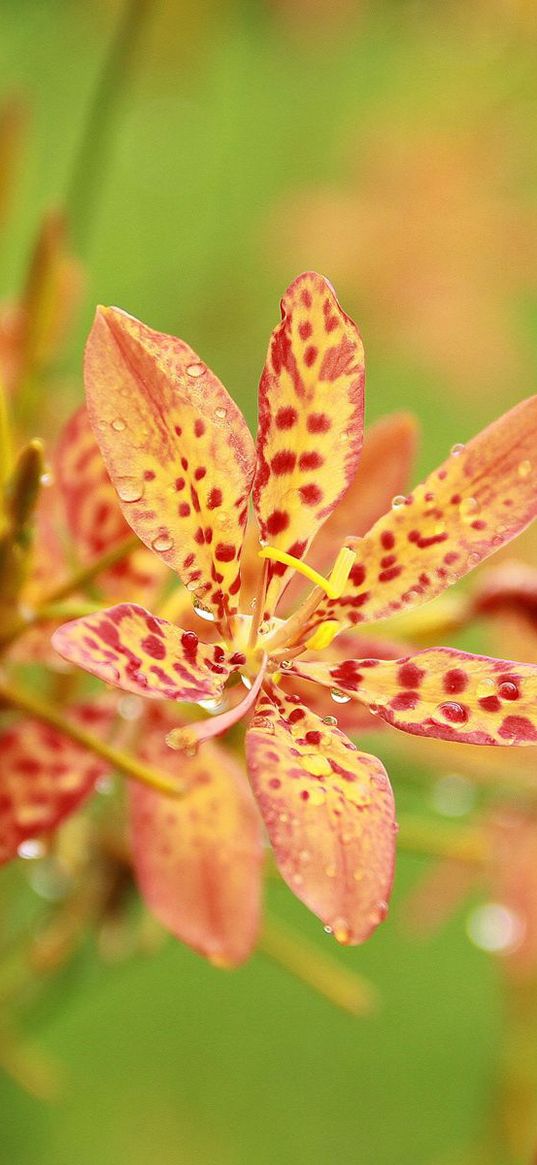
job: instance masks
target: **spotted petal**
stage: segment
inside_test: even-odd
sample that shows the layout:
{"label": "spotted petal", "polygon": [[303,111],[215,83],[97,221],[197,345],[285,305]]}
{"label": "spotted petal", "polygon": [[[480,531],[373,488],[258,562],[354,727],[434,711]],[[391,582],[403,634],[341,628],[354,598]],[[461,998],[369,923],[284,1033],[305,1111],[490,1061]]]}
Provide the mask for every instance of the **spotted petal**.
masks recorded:
{"label": "spotted petal", "polygon": [[294,670],[303,677],[353,695],[374,709],[384,720],[405,732],[417,735],[478,745],[522,745],[537,744],[537,665],[494,659],[444,647],[425,650],[399,660],[348,660],[338,667],[322,664],[295,664]]}
{"label": "spotted petal", "polygon": [[259,817],[243,769],[230,752],[213,744],[205,743],[194,758],[179,758],[165,744],[165,734],[178,723],[154,706],[145,722],[141,750],[143,760],[176,777],[180,765],[181,779],[189,790],[184,800],[171,800],[132,781],[130,790],[131,822],[135,866],[142,894],[155,915],[176,937],[217,963],[232,966],[239,964],[251,953],[259,927],[263,849]]}
{"label": "spotted petal", "polygon": [[218,644],[205,645],[193,631],[184,631],[163,620],[154,616],[138,605],[122,604],[96,614],[78,619],[64,625],[55,632],[51,642],[60,655],[101,679],[125,691],[148,697],[181,701],[195,701],[218,698],[232,669],[225,663],[224,649]]}
{"label": "spotted petal", "polygon": [[[90,425],[86,408],[82,406],[73,414],[62,431],[54,459],[55,476],[60,490],[70,537],[82,564],[88,563],[123,541],[131,532],[119,506],[117,495],[108,475],[100,450]],[[156,556],[140,545],[131,554],[98,578],[98,587],[117,600],[130,597],[134,594],[148,602],[166,576],[166,569]]]}
{"label": "spotted petal", "polygon": [[[18,848],[23,842],[53,830],[78,807],[92,790],[96,781],[106,770],[105,763],[54,729],[35,720],[25,718],[0,732],[1,771],[0,782],[0,864],[16,856]],[[102,734],[111,724],[112,712],[93,703],[69,709],[69,717],[82,726]]]}
{"label": "spotted petal", "polygon": [[186,586],[220,619],[236,609],[236,596],[240,588],[239,560],[247,514],[247,503],[254,470],[254,446],[241,412],[216,377],[184,342],[154,331],[117,309],[99,309],[86,349],[85,376],[89,416],[125,516],[133,531],[177,572]]}
{"label": "spotted petal", "polygon": [[351,585],[341,599],[328,602],[318,609],[315,619],[336,618],[348,625],[386,617],[403,608],[418,605],[434,597],[520,533],[537,515],[537,491],[533,466],[537,437],[537,396],[521,403],[478,435],[464,447],[456,448],[447,461],[410,495],[377,522],[357,547],[357,559],[350,576]]}
{"label": "spotted petal", "polygon": [[[322,277],[310,272],[300,276],[290,285],[281,303],[282,321],[273,332],[259,389],[258,461],[253,495],[262,541],[300,558],[318,529],[334,508],[355,474],[362,446],[364,397],[364,353],[357,327],[342,310],[329,283]],[[273,608],[287,570],[278,563],[270,565],[267,610]]]}
{"label": "spotted petal", "polygon": [[393,873],[395,837],[393,796],[382,762],[358,750],[343,734],[312,713],[295,698],[274,692],[261,696],[247,738],[247,758],[253,786],[271,841],[280,873],[295,894],[328,926],[340,942],[355,944],[364,941],[386,914]]}

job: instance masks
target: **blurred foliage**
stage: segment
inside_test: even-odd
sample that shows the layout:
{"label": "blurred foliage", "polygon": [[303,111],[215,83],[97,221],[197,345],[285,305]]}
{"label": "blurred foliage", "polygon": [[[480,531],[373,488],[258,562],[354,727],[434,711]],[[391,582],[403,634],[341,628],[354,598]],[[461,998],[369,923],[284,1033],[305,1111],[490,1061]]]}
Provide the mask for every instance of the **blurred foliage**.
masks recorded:
{"label": "blurred foliage", "polygon": [[[513,0],[439,4],[335,0],[327,7],[316,0],[178,0],[134,5],[141,21],[125,83],[107,98],[100,80],[123,5],[96,0],[3,0],[0,57],[3,97],[11,101],[2,165],[7,176],[1,195],[0,294],[9,299],[25,286],[27,262],[46,209],[66,210],[86,268],[85,295],[68,355],[45,377],[42,404],[57,427],[80,399],[81,350],[95,302],[116,302],[156,327],[185,335],[229,387],[253,422],[258,375],[277,296],[302,265],[323,268],[362,327],[369,358],[369,417],[409,406],[425,421],[423,468],[533,388],[537,363],[537,165],[533,128],[537,99],[537,21],[534,4]],[[510,1046],[503,1040],[497,966],[467,941],[459,915],[441,933],[418,942],[404,933],[398,907],[429,863],[402,854],[390,919],[365,947],[336,956],[380,985],[382,1012],[363,1021],[343,1016],[259,955],[246,968],[228,975],[216,971],[171,940],[154,952],[123,961],[121,946],[104,966],[88,943],[43,999],[25,1000],[31,1097],[2,1076],[0,1160],[8,1165],[138,1164],[153,1158],[174,1165],[356,1161],[363,1165],[457,1165],[487,1126],[501,1055],[519,1067],[533,1054],[521,1041],[535,1005],[526,999]],[[0,909],[30,923],[36,909],[25,862],[2,871]],[[269,895],[282,915],[322,947],[328,939],[281,885],[274,884]],[[401,754],[390,762],[401,811],[418,803],[414,760]],[[483,1161],[490,1165],[526,1164],[527,1149],[504,1149],[495,1130]],[[92,108],[96,91],[107,101],[107,133],[101,136]],[[80,145],[89,124],[91,173],[81,171]]]}

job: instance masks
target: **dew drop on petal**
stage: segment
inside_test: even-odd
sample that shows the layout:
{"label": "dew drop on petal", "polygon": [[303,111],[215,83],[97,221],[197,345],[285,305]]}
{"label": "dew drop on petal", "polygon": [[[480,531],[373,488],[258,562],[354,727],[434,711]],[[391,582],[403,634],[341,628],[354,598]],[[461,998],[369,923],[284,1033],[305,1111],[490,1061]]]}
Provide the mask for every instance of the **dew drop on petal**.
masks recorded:
{"label": "dew drop on petal", "polygon": [[166,552],[172,549],[174,544],[172,539],[168,533],[162,533],[153,540],[151,544],[153,549],[158,552]]}
{"label": "dew drop on petal", "polygon": [[53,473],[49,471],[44,471],[46,472],[42,473],[39,479],[40,485],[43,487],[50,487],[54,481],[54,477]]}
{"label": "dew drop on petal", "polygon": [[133,477],[118,478],[116,484],[117,493],[122,501],[131,503],[140,501],[143,495],[144,489],[143,484]]}
{"label": "dew drop on petal", "polygon": [[197,616],[208,622],[215,622],[215,614],[196,599],[193,600],[193,610]]}
{"label": "dew drop on petal", "polygon": [[202,363],[195,363],[188,365],[186,370],[189,376],[193,378],[198,378],[202,376],[206,370],[206,366]]}
{"label": "dew drop on petal", "polygon": [[214,415],[215,419],[223,421],[227,415],[227,409],[223,407],[217,407],[214,411]]}
{"label": "dew drop on petal", "polygon": [[447,701],[437,706],[436,711],[442,715],[447,720],[452,723],[465,723],[468,718],[468,712],[460,703],[453,701]]}
{"label": "dew drop on petal", "polygon": [[328,935],[332,935],[333,931],[331,926],[330,925],[326,925],[322,928],[324,929],[324,933]]}
{"label": "dew drop on petal", "polygon": [[455,443],[451,448],[450,452],[451,456],[459,456],[463,452],[465,447],[464,443]]}
{"label": "dew drop on petal", "polygon": [[283,671],[288,671],[292,666],[292,662],[289,660],[282,660],[279,664],[279,669]]}
{"label": "dew drop on petal", "polygon": [[331,774],[332,769],[328,758],[318,753],[313,753],[300,756],[300,761],[303,768],[310,774],[314,776],[326,776]]}
{"label": "dew drop on petal", "polygon": [[126,424],[122,417],[117,417],[112,421],[111,426],[115,431],[120,432],[126,429]]}
{"label": "dew drop on petal", "polygon": [[341,704],[345,704],[350,702],[351,698],[349,695],[336,688],[331,690],[330,695],[332,699],[335,703]]}
{"label": "dew drop on petal", "polygon": [[391,505],[393,509],[399,509],[406,504],[406,497],[403,495],[397,495],[393,497]]}
{"label": "dew drop on petal", "polygon": [[476,690],[476,697],[479,699],[483,699],[495,695],[496,688],[495,687],[495,682],[490,678],[484,678],[477,683]]}
{"label": "dew drop on petal", "polygon": [[480,503],[473,497],[469,497],[462,500],[459,506],[459,513],[463,521],[467,523],[472,522],[479,513],[481,509]]}
{"label": "dew drop on petal", "polygon": [[338,720],[335,716],[329,715],[322,717],[322,721],[325,725],[330,726],[337,727]]}

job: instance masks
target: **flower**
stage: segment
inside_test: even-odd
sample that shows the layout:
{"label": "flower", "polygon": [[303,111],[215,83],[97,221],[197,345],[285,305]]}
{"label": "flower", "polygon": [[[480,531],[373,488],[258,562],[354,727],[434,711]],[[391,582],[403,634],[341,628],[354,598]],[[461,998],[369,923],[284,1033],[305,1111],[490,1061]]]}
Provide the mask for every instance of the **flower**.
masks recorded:
{"label": "flower", "polygon": [[[309,710],[294,684],[316,684],[331,691],[337,706],[353,699],[404,732],[448,740],[491,745],[537,743],[537,668],[440,647],[397,658],[316,659],[338,634],[429,601],[520,532],[537,513],[532,467],[537,427],[537,397],[521,403],[465,446],[455,446],[448,460],[407,498],[401,494],[363,537],[356,537],[354,482],[363,443],[364,353],[357,327],[342,310],[328,281],[308,272],[293,281],[282,300],[282,321],[273,332],[259,390],[259,429],[256,449],[241,413],[220,382],[185,342],[156,332],[117,309],[99,309],[87,346],[85,372],[89,415],[127,522],[145,543],[178,574],[208,630],[204,640],[188,623],[180,627],[129,602],[66,624],[52,638],[58,653],[116,688],[152,699],[212,705],[215,716],[172,732],[167,741],[181,752],[182,773],[205,752],[198,744],[224,732],[252,713],[245,746],[250,779],[283,879],[341,943],[363,942],[385,916],[393,872],[396,827],[392,791],[381,761],[358,750],[330,717]],[[241,561],[251,494],[259,531],[255,608],[241,601]],[[284,619],[281,598],[293,570],[314,582],[313,591]],[[160,869],[155,853],[146,850],[144,883],[152,907],[159,913]],[[338,534],[328,578],[304,561],[309,552],[326,560],[331,530]],[[205,806],[207,827],[216,840],[221,804]],[[143,832],[152,791],[142,790],[138,826]],[[166,848],[166,818],[161,816],[162,844]],[[241,678],[248,691],[238,698]]]}

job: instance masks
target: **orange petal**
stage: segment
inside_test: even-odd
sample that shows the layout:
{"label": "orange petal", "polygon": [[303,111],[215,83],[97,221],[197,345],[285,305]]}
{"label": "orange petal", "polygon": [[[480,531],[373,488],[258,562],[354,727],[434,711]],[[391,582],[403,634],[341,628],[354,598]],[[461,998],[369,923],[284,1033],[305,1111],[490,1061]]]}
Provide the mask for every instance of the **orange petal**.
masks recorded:
{"label": "orange petal", "polygon": [[385,916],[393,875],[395,843],[394,806],[390,784],[380,760],[359,751],[343,734],[308,710],[297,698],[272,690],[272,697],[263,693],[247,736],[247,757],[252,783],[271,841],[280,873],[297,897],[316,913],[340,942],[354,944],[364,941]]}
{"label": "orange petal", "polygon": [[[308,563],[321,573],[327,576],[339,550],[349,535],[363,535],[390,507],[393,497],[406,492],[410,480],[416,452],[418,428],[416,419],[409,413],[396,413],[377,421],[366,433],[359,467],[347,490],[316,536],[308,553]],[[304,588],[304,580],[295,574],[287,588],[284,601],[286,611]]]}
{"label": "orange petal", "polygon": [[296,663],[293,668],[299,675],[330,687],[337,692],[352,693],[394,727],[411,734],[479,745],[537,745],[537,665],[490,658],[444,647],[427,649],[399,660],[348,660],[338,667],[322,664]]}
{"label": "orange petal", "polygon": [[[357,734],[379,730],[384,727],[376,717],[372,715],[367,707],[353,700],[335,705],[328,690],[320,684],[314,684],[296,675],[282,672],[281,686],[286,693],[298,695],[307,707],[321,717],[328,716],[337,720],[337,726],[346,733]],[[323,662],[329,663],[332,668],[338,667],[358,651],[361,657],[400,659],[403,646],[384,639],[360,636],[353,632],[342,632],[329,647],[323,650]]]}
{"label": "orange petal", "polygon": [[157,618],[138,605],[121,604],[107,610],[66,623],[53,634],[52,641],[54,647],[62,657],[121,690],[152,698],[195,702],[219,697],[232,668],[226,664],[224,649],[218,644],[205,645],[193,631],[183,631],[164,620]]}
{"label": "orange petal", "polygon": [[234,966],[244,961],[253,950],[259,926],[263,849],[259,817],[243,770],[231,752],[214,744],[204,744],[195,757],[180,759],[164,743],[166,734],[178,724],[158,708],[152,708],[150,717],[145,721],[141,755],[145,761],[174,776],[179,772],[189,791],[184,800],[172,800],[133,782],[130,788],[131,820],[135,866],[141,891],[149,907],[163,925],[178,938],[205,956],[223,965]]}
{"label": "orange petal", "polygon": [[[16,856],[18,847],[25,841],[55,829],[61,821],[76,809],[92,790],[96,781],[106,770],[106,763],[52,728],[32,719],[24,719],[5,729],[0,735],[0,748],[2,759],[0,786],[0,864]],[[103,734],[110,725],[113,712],[94,703],[70,708],[68,716],[80,725]]]}
{"label": "orange petal", "polygon": [[193,350],[180,340],[155,332],[120,310],[100,308],[86,348],[85,375],[89,415],[127,522],[142,540],[175,569],[186,586],[220,620],[236,610],[240,582],[239,562],[254,466],[254,445],[241,413],[215,375],[199,359]]}
{"label": "orange petal", "polygon": [[[90,426],[86,409],[83,405],[77,410],[64,427],[59,440],[54,461],[55,476],[61,492],[70,537],[82,563],[88,563],[125,539],[130,533],[130,529],[122,514],[116,492],[109,478],[100,450]],[[128,599],[134,594],[142,601],[149,601],[166,576],[166,568],[153,553],[141,547],[98,578],[98,586],[113,599]]]}
{"label": "orange petal", "polygon": [[[363,440],[364,378],[364,353],[357,327],[342,310],[329,283],[321,276],[310,272],[300,276],[290,285],[281,302],[282,321],[272,335],[259,390],[258,460],[253,497],[262,541],[300,558],[323,522],[331,513],[356,472]],[[270,565],[266,607],[269,612],[275,603],[288,570],[276,562]]]}
{"label": "orange petal", "polygon": [[406,499],[402,497],[357,546],[357,560],[349,576],[352,585],[340,599],[323,603],[316,613],[315,622],[327,618],[337,618],[348,625],[386,617],[401,609],[421,604],[434,597],[520,533],[537,515],[536,467],[533,463],[537,440],[537,396],[524,401],[480,433],[464,447],[455,447],[450,458]]}

